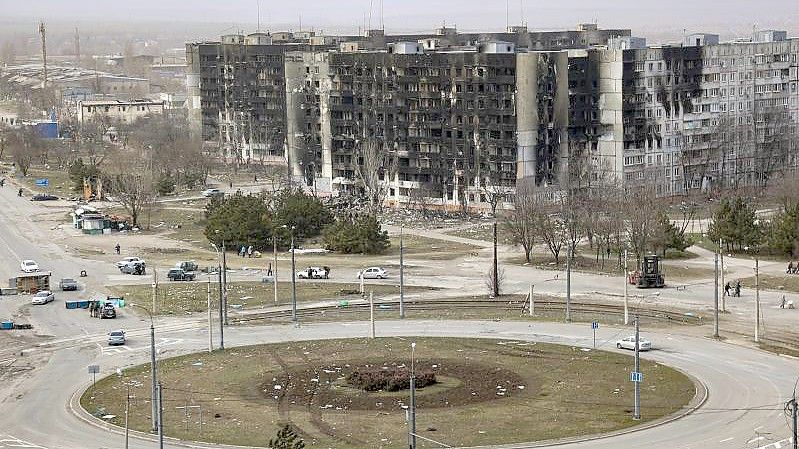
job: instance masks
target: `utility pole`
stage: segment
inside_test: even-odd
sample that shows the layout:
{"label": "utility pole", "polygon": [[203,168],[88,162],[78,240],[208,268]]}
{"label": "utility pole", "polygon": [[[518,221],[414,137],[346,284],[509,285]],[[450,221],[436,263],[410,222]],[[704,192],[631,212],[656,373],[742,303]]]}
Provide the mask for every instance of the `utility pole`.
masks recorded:
{"label": "utility pole", "polygon": [[369,294],[370,317],[370,339],[376,339],[375,325],[374,304],[373,293],[371,290]]}
{"label": "utility pole", "polygon": [[162,449],[164,448],[164,441],[163,418],[163,408],[162,385],[159,381],[158,386],[158,430],[159,448]]}
{"label": "utility pole", "polygon": [[48,80],[47,71],[47,62],[46,39],[46,28],[44,22],[40,21],[38,29],[40,35],[42,52],[43,72],[42,86],[45,90],[47,87],[47,78]]}
{"label": "utility pole", "polygon": [[153,272],[152,293],[152,306],[151,311],[154,316],[156,313],[157,289],[158,285],[157,275],[157,272],[155,268],[153,268]]}
{"label": "utility pole", "polygon": [[497,236],[497,223],[495,218],[493,225],[493,278],[492,289],[493,297],[495,298],[499,297],[499,281],[498,264],[497,245],[498,241]]}
{"label": "utility pole", "polygon": [[228,325],[228,315],[227,306],[228,294],[226,272],[226,253],[225,242],[223,239],[221,252],[222,258],[222,269],[221,273],[222,279],[222,299],[223,321],[223,325]]}
{"label": "utility pole", "polygon": [[75,47],[76,61],[75,60],[76,67],[80,67],[81,60],[80,55],[81,57],[80,46],[80,37],[78,28],[76,26],[75,31],[74,43]]}
{"label": "utility pole", "polygon": [[294,234],[295,228],[293,225],[291,228],[291,272],[292,286],[291,290],[292,294],[292,320],[295,324],[298,323],[297,311],[296,288],[296,278],[295,255],[295,236]]}
{"label": "utility pole", "polygon": [[207,303],[208,325],[208,351],[209,353],[213,351],[212,326],[212,320],[211,297],[211,278],[209,275],[207,286]]}
{"label": "utility pole", "polygon": [[791,410],[792,424],[792,449],[799,449],[798,441],[797,429],[797,418],[799,405],[794,395],[789,402],[789,406]]}
{"label": "utility pole", "polygon": [[219,307],[218,311],[219,315],[219,328],[220,350],[224,350],[224,330],[223,307],[223,292],[222,269],[221,262],[218,266],[218,275],[219,297]]}
{"label": "utility pole", "polygon": [[276,236],[274,230],[273,231],[273,275],[274,297],[274,301],[276,305],[278,302],[278,278],[277,273],[278,269],[277,266],[278,262],[277,255],[277,243]]}
{"label": "utility pole", "polygon": [[759,259],[756,255],[755,262],[755,278],[756,300],[756,323],[755,327],[754,340],[756,343],[759,342],[760,322],[760,300],[759,277]]}
{"label": "utility pole", "polygon": [[570,241],[567,245],[567,256],[566,289],[567,287],[566,295],[565,316],[565,320],[567,323],[572,321],[571,320],[570,302],[571,298],[571,267],[572,249],[572,245]]}
{"label": "utility pole", "polygon": [[[642,379],[637,379],[634,383],[634,413],[633,420],[640,420],[641,416],[640,407],[641,409],[640,398],[640,384]],[[635,328],[635,373],[640,373],[640,359],[639,355],[640,351],[639,344],[639,318],[637,315],[634,320]]]}
{"label": "utility pole", "polygon": [[128,382],[126,383],[127,391],[126,397],[125,416],[125,449],[129,449],[129,419],[130,397],[130,383]]}
{"label": "utility pole", "polygon": [[[720,279],[721,279],[719,287],[722,289],[726,286],[724,272],[724,257],[723,242],[721,239],[719,242],[720,264],[721,264],[720,269]],[[726,312],[726,291],[727,290],[722,290],[721,297],[722,297],[721,304],[722,304],[721,308],[722,312]]]}
{"label": "utility pole", "polygon": [[152,411],[152,431],[158,430],[158,404],[159,402],[158,397],[159,393],[158,390],[157,371],[156,356],[155,337],[154,324],[151,317],[150,337],[151,343],[150,351],[151,353],[151,382],[152,392],[151,399]]}
{"label": "utility pole", "polygon": [[626,248],[624,250],[624,313],[624,325],[628,325],[629,323],[628,293],[628,287],[629,283],[628,274],[628,252]]}
{"label": "utility pole", "polygon": [[534,295],[534,284],[531,283],[529,289],[529,316],[534,316],[534,308],[535,304],[534,299],[533,293]]}
{"label": "utility pole", "polygon": [[719,255],[718,251],[714,253],[715,274],[714,279],[715,283],[714,294],[714,338],[719,338]]}
{"label": "utility pole", "polygon": [[403,227],[401,224],[400,234],[400,238],[399,247],[400,254],[399,283],[399,309],[400,319],[405,319],[404,300],[404,252],[403,231]]}
{"label": "utility pole", "polygon": [[415,392],[415,348],[416,344],[414,341],[411,345],[411,362],[410,385],[409,423],[409,449],[416,449],[416,415]]}

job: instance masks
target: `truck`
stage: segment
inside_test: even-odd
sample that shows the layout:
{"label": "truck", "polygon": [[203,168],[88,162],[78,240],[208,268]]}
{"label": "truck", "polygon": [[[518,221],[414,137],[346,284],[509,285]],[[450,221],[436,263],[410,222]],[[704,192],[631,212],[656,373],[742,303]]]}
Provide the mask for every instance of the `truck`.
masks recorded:
{"label": "truck", "polygon": [[629,283],[641,289],[650,288],[665,288],[665,279],[660,266],[660,260],[659,256],[653,255],[647,255],[649,256],[644,256],[639,270],[629,273],[628,278]]}
{"label": "truck", "polygon": [[195,273],[186,271],[180,268],[173,268],[167,273],[167,278],[172,281],[191,281],[195,280]]}

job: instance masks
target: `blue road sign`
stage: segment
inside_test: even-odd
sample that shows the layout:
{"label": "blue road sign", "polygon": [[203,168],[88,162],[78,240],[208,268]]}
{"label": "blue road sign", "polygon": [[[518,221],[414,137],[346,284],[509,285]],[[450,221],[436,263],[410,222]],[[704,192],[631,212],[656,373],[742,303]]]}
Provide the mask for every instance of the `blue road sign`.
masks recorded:
{"label": "blue road sign", "polygon": [[43,178],[41,179],[36,179],[35,181],[35,185],[39,187],[47,187],[49,184],[49,179],[47,178]]}
{"label": "blue road sign", "polygon": [[599,327],[599,323],[595,321],[591,323],[591,325],[592,329],[598,329]]}
{"label": "blue road sign", "polygon": [[631,372],[630,375],[630,381],[632,382],[641,383],[643,380],[643,374],[640,372]]}

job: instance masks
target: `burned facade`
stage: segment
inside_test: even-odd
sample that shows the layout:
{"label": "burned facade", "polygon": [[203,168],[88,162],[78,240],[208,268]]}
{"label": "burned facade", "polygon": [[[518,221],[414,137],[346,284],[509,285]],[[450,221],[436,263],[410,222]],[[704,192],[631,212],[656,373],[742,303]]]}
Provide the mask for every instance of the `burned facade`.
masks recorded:
{"label": "burned facade", "polygon": [[206,141],[215,143],[245,161],[264,155],[287,160],[293,176],[320,191],[335,193],[358,189],[366,159],[380,158],[379,178],[389,187],[388,200],[403,202],[422,193],[452,207],[481,200],[481,188],[489,184],[511,189],[520,178],[533,178],[538,185],[569,185],[583,188],[605,180],[650,184],[662,195],[683,194],[690,191],[764,184],[770,178],[795,167],[795,125],[798,119],[799,41],[779,32],[759,32],[751,39],[720,44],[713,34],[688,35],[683,43],[649,48],[627,30],[600,30],[588,24],[575,31],[538,33],[517,26],[505,33],[462,34],[446,27],[428,35],[387,35],[378,29],[361,36],[325,36],[281,34],[225,37],[221,42],[186,45],[190,65],[189,84],[194,121]]}

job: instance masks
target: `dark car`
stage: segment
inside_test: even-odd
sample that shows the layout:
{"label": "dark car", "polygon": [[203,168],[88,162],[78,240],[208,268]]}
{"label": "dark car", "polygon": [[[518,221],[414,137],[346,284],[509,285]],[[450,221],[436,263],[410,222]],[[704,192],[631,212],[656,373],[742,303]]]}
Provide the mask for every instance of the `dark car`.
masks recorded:
{"label": "dark car", "polygon": [[167,275],[168,279],[172,281],[191,281],[195,280],[195,273],[187,272],[182,269],[178,268],[174,268],[169,271]]}
{"label": "dark car", "polygon": [[116,318],[116,312],[114,307],[112,303],[107,303],[103,305],[99,315],[101,319],[112,319]]}
{"label": "dark car", "polygon": [[142,275],[146,274],[146,264],[142,261],[133,261],[135,262],[130,262],[120,267],[120,271],[124,274]]}
{"label": "dark car", "polygon": [[78,282],[71,278],[62,278],[59,284],[60,287],[62,291],[74,291],[78,290]]}
{"label": "dark car", "polygon": [[31,201],[52,201],[60,199],[56,196],[48,194],[38,194],[31,197]]}

